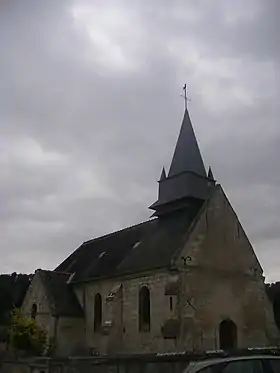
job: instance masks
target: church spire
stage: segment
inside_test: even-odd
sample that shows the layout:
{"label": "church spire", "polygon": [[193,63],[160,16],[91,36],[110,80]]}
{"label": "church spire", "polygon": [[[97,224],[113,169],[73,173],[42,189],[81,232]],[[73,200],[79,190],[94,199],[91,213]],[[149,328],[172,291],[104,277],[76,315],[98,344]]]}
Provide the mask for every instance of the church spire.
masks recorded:
{"label": "church spire", "polygon": [[214,181],[214,178],[213,173],[210,165],[209,167],[207,176],[209,180],[210,179]]}
{"label": "church spire", "polygon": [[163,167],[160,179],[159,181],[161,181],[165,179],[166,179],[166,175],[165,168]]}
{"label": "church spire", "polygon": [[158,200],[149,207],[155,211],[154,216],[160,216],[168,214],[173,211],[184,209],[193,204],[200,204],[209,195],[210,186],[209,182],[198,145],[187,108],[186,106],[182,124],[168,175],[166,175],[164,167],[159,182]]}
{"label": "church spire", "polygon": [[181,128],[177,142],[173,157],[168,175],[169,177],[185,172],[192,172],[203,177],[206,177],[206,173],[202,158],[191,122],[189,114],[187,108],[186,108]]}

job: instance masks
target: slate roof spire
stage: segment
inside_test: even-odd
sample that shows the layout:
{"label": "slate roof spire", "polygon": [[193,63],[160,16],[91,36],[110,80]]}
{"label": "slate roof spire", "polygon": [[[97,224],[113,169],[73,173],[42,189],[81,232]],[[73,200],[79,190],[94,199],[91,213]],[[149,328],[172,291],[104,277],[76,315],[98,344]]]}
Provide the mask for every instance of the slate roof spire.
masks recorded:
{"label": "slate roof spire", "polygon": [[199,203],[206,199],[209,193],[210,187],[214,183],[213,175],[208,178],[196,138],[192,125],[187,107],[186,106],[179,135],[168,175],[166,175],[164,167],[159,182],[159,187],[158,200],[149,207],[155,211],[154,215],[159,216],[165,215],[172,211],[185,208],[196,201],[200,201]]}
{"label": "slate roof spire", "polygon": [[195,173],[201,176],[206,177],[206,172],[196,138],[187,108],[186,108],[181,128],[177,142],[173,157],[168,175],[170,177],[175,175],[186,171]]}
{"label": "slate roof spire", "polygon": [[213,173],[210,165],[209,167],[207,177],[210,179],[214,181],[214,178]]}
{"label": "slate roof spire", "polygon": [[161,181],[165,179],[166,179],[166,172],[164,167],[163,167],[161,175],[160,180]]}

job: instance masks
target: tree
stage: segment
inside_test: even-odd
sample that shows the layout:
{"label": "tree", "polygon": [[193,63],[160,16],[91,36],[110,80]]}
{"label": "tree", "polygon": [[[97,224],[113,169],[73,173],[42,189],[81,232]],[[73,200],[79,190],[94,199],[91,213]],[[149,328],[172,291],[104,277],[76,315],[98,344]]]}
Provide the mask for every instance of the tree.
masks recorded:
{"label": "tree", "polygon": [[10,328],[9,337],[10,345],[17,350],[24,351],[33,355],[42,355],[45,351],[47,347],[47,334],[45,330],[37,324],[35,319],[30,318],[23,315],[19,309],[15,309],[12,313],[11,324]]}

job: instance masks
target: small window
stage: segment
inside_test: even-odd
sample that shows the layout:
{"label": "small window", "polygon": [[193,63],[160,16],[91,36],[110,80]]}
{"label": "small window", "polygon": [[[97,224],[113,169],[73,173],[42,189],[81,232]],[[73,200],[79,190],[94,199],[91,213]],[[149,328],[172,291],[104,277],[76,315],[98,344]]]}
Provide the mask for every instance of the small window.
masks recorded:
{"label": "small window", "polygon": [[31,309],[31,318],[35,320],[37,315],[37,304],[35,303],[33,303]]}
{"label": "small window", "polygon": [[150,292],[148,286],[144,286],[140,289],[139,294],[139,331],[147,332],[150,331]]}
{"label": "small window", "polygon": [[100,331],[100,330],[102,326],[102,298],[100,294],[98,293],[97,293],[94,298],[94,331],[96,332]]}
{"label": "small window", "polygon": [[173,298],[171,295],[169,298],[169,303],[170,311],[173,311]]}

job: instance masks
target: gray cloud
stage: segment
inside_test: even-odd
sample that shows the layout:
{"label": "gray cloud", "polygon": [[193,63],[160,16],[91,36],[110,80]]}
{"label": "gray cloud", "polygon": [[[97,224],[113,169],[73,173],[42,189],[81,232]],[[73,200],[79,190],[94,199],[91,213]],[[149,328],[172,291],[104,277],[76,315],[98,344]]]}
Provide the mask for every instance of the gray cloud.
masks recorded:
{"label": "gray cloud", "polygon": [[1,1],[0,10],[1,53],[0,68],[0,160],[1,172],[0,195],[0,230],[5,261],[1,262],[1,271],[33,271],[36,267],[52,268],[83,241],[103,233],[144,220],[149,216],[148,205],[156,199],[158,178],[162,165],[169,165],[182,117],[183,103],[180,97],[180,89],[186,80],[189,86],[190,111],[206,165],[211,163],[217,179],[222,184],[251,239],[269,280],[279,280],[280,264],[277,253],[280,238],[278,218],[280,216],[278,159],[279,129],[279,27],[276,20],[280,5],[277,0],[268,2],[232,0],[222,1],[156,1],[150,2],[130,1],[109,2],[80,0],[39,2],[32,0],[24,1]]}

